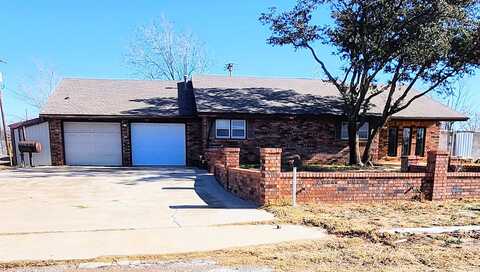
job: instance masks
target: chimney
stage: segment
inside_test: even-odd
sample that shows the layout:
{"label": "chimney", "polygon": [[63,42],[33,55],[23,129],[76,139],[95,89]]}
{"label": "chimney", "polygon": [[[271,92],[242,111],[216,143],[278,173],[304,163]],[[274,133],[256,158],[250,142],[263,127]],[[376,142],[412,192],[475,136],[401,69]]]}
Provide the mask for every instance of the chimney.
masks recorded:
{"label": "chimney", "polygon": [[186,74],[184,77],[184,81],[182,82],[177,83],[177,93],[178,91],[177,98],[178,106],[180,115],[186,116],[193,115],[196,113],[196,108],[194,96],[193,91],[193,87],[192,80],[188,81],[188,77]]}

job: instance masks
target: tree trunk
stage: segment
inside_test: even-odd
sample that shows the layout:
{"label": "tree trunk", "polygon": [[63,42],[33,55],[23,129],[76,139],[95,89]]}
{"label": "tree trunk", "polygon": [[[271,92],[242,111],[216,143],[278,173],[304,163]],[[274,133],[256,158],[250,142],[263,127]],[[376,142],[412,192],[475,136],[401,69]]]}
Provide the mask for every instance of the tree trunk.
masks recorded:
{"label": "tree trunk", "polygon": [[373,142],[373,141],[379,132],[381,127],[384,127],[382,126],[376,126],[372,131],[368,138],[366,143],[365,148],[362,155],[362,162],[366,165],[368,165],[371,161],[372,158],[370,152],[371,154],[371,150]]}
{"label": "tree trunk", "polygon": [[373,141],[380,131],[387,123],[388,118],[383,118],[380,122],[375,124],[375,126],[372,131],[369,135],[364,151],[362,155],[362,161],[365,165],[371,162],[371,149],[373,142]]}
{"label": "tree trunk", "polygon": [[360,153],[358,137],[358,131],[356,119],[348,122],[349,150],[349,164],[352,165],[362,165],[362,163],[360,157]]}

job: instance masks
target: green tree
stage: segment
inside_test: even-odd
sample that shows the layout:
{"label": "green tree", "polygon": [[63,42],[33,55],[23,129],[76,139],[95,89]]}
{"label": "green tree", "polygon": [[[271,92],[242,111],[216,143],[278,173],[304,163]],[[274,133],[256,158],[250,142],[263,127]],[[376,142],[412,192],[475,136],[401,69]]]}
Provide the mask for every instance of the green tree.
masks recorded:
{"label": "green tree", "polygon": [[[336,0],[298,0],[296,6],[291,10],[278,13],[275,7],[260,15],[260,22],[269,26],[272,33],[266,42],[275,46],[291,45],[296,49],[307,49],[319,65],[329,81],[337,88],[344,105],[344,115],[348,122],[350,157],[350,164],[360,164],[370,161],[370,151],[373,140],[381,128],[389,121],[392,116],[410,106],[413,101],[433,91],[440,91],[458,78],[471,73],[480,66],[480,39],[479,0],[454,1],[450,0]],[[358,142],[358,128],[372,116],[368,113],[372,106],[372,99],[379,95],[383,96],[382,105],[375,106],[383,108],[381,114],[370,121],[371,130],[364,153],[361,157]],[[339,75],[334,75],[324,62],[325,53],[319,54],[315,48],[316,41],[333,46],[336,54],[344,65]],[[317,25],[311,21],[320,6],[328,7],[333,22],[325,25]],[[423,87],[421,92],[413,90],[415,85],[420,83]]]}

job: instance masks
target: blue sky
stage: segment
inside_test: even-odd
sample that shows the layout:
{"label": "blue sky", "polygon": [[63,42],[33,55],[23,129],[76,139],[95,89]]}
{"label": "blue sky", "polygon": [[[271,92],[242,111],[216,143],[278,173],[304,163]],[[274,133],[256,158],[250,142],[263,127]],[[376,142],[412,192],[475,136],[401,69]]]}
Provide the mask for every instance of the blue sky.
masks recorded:
{"label": "blue sky", "polygon": [[[114,78],[134,78],[132,71],[125,63],[123,57],[129,43],[138,27],[159,18],[163,15],[175,23],[177,29],[191,30],[199,38],[205,42],[212,64],[209,69],[209,74],[226,74],[223,68],[226,62],[236,62],[235,75],[246,75],[290,77],[320,77],[319,69],[306,50],[296,52],[290,47],[272,47],[264,42],[270,31],[258,22],[258,17],[261,12],[274,5],[284,8],[292,7],[294,1],[251,0],[233,1],[166,1],[162,0],[142,1],[85,0],[79,1],[14,1],[0,0],[0,59],[8,60],[8,64],[0,64],[0,70],[4,75],[6,83],[5,99],[8,122],[17,121],[24,117],[26,108],[30,117],[35,117],[36,111],[24,103],[12,93],[20,83],[25,82],[29,76],[34,76],[36,63],[51,67],[63,77]],[[330,67],[338,66],[338,60],[326,50],[321,52]],[[466,88],[473,89],[480,85],[480,75],[466,80]],[[480,94],[474,97],[480,104]]]}

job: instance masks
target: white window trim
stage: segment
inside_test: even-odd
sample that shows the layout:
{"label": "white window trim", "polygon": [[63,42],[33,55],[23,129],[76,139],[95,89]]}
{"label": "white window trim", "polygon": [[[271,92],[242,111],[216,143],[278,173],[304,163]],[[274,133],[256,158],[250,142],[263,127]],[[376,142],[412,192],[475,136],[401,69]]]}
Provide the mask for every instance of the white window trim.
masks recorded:
{"label": "white window trim", "polygon": [[[230,134],[232,139],[246,139],[246,120],[242,119],[233,119],[231,120],[230,121],[230,127],[231,129]],[[233,129],[234,131],[233,124],[232,126],[233,121],[241,121],[243,124],[243,136],[234,136],[233,133]],[[237,130],[242,130],[240,129],[234,129]]]}
{"label": "white window trim", "polygon": [[[215,122],[215,137],[219,139],[229,139],[231,136],[231,120],[227,119],[216,119]],[[219,127],[218,125],[219,121],[228,121],[228,127],[229,135],[227,136],[218,135],[218,131]],[[220,128],[223,129],[228,129],[226,128]]]}
{"label": "white window trim", "polygon": [[[246,139],[247,135],[247,123],[245,119],[216,119],[215,122],[215,137],[218,139]],[[243,129],[244,133],[243,136],[233,136],[232,130],[233,131],[232,125],[232,121],[242,121],[243,123]],[[229,126],[228,131],[229,129],[229,134],[228,136],[224,136],[218,135],[218,125],[219,121],[228,121]],[[228,129],[226,128],[220,128],[223,129]],[[235,130],[239,130],[241,129],[237,129]]]}
{"label": "white window trim", "polygon": [[[341,140],[348,140],[348,122],[343,122],[341,123],[340,136]],[[370,134],[369,127],[369,123],[365,121],[364,126],[366,125],[367,133],[367,137],[360,137],[359,135],[359,140],[368,140],[368,135]],[[346,136],[344,136],[344,129],[346,133]],[[360,129],[359,127],[358,132]]]}

